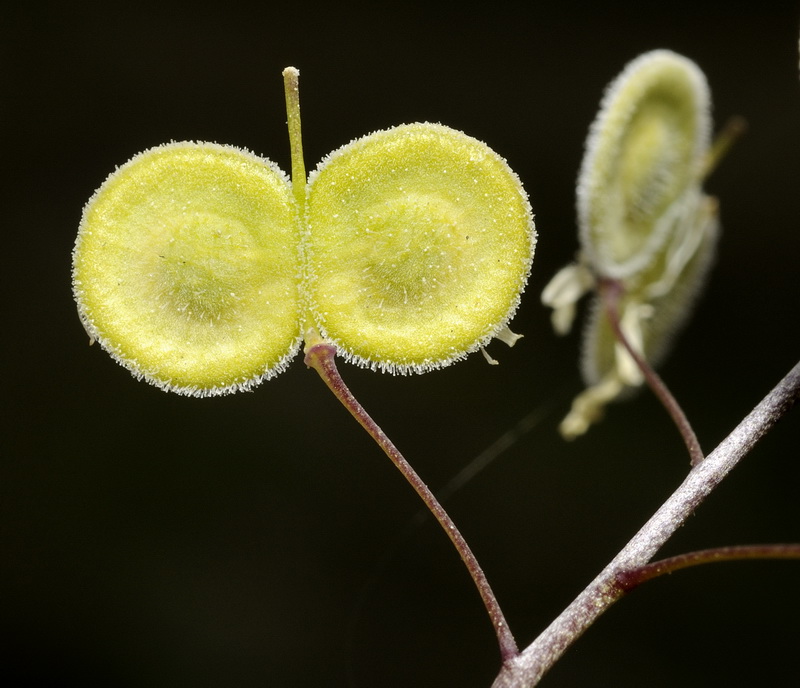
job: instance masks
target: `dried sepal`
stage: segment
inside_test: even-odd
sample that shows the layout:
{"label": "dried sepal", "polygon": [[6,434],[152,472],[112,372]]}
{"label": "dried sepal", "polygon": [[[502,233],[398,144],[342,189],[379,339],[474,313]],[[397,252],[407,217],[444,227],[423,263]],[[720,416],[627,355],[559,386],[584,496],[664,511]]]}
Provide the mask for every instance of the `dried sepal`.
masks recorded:
{"label": "dried sepal", "polygon": [[566,335],[571,330],[575,315],[576,303],[595,286],[595,279],[591,271],[583,260],[570,264],[559,270],[546,286],[541,295],[541,300],[544,305],[552,308],[551,322],[556,333],[560,335]]}

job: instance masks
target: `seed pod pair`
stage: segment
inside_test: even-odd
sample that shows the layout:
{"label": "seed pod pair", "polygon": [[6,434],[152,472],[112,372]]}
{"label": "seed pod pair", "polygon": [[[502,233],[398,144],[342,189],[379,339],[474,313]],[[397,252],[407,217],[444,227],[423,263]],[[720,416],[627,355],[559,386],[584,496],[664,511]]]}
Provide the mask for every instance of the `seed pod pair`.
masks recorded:
{"label": "seed pod pair", "polygon": [[328,156],[311,175],[300,199],[286,175],[273,163],[241,149],[209,143],[173,143],[146,150],[115,171],[93,195],[84,211],[73,256],[73,290],[86,331],[135,375],[163,389],[205,397],[248,388],[283,371],[311,327],[333,343],[344,356],[360,365],[398,373],[422,372],[450,364],[498,337],[512,343],[506,325],[514,313],[529,273],[536,238],[526,193],[506,162],[483,143],[442,125],[418,123],[381,131],[352,142]]}

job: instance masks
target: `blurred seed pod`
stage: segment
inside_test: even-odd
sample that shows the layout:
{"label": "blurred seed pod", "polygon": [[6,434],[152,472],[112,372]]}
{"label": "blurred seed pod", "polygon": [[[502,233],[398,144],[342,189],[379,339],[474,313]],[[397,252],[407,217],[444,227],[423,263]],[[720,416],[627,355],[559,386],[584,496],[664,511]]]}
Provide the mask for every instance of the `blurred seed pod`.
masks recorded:
{"label": "blurred seed pod", "polygon": [[[619,300],[620,325],[628,341],[640,352],[651,367],[657,367],[669,351],[670,345],[690,316],[693,304],[704,284],[714,258],[719,229],[716,199],[703,196],[696,210],[692,240],[698,242],[695,249],[678,256],[665,251],[636,282],[640,288],[626,288]],[[619,397],[623,398],[643,383],[642,373],[633,359],[614,334],[604,309],[602,297],[595,294],[584,333],[581,369],[587,388],[574,402],[572,410],[561,425],[562,434],[569,439],[586,431],[590,424],[601,417],[605,404]],[[665,265],[670,254],[674,262],[669,269]]]}
{"label": "blurred seed pod", "polygon": [[643,55],[632,61],[608,87],[589,135],[577,186],[577,203],[582,251],[595,273],[604,277],[623,279],[643,269],[656,259],[658,253],[670,239],[676,225],[683,220],[686,191],[698,184],[709,148],[711,127],[709,90],[704,75],[691,60],[666,50],[657,50]]}
{"label": "blurred seed pod", "polygon": [[[553,309],[553,327],[562,334],[570,329],[577,299],[610,279],[620,287],[620,328],[628,341],[652,367],[660,363],[676,333],[688,317],[693,301],[703,284],[714,254],[719,228],[717,202],[702,193],[702,180],[709,166],[710,94],[703,74],[693,62],[672,52],[660,50],[644,54],[630,63],[609,86],[589,135],[577,189],[581,247],[578,262],[561,270],[545,288],[541,300]],[[604,405],[643,383],[643,376],[634,360],[615,336],[604,307],[603,296],[597,294],[584,331],[581,367],[587,390],[577,397],[560,430],[568,439],[581,434],[602,415]]]}

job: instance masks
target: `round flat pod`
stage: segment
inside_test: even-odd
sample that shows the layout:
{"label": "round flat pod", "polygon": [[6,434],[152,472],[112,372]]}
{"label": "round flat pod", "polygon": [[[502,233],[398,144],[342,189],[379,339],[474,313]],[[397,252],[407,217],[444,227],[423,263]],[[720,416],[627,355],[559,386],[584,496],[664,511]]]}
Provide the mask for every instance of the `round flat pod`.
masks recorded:
{"label": "round flat pod", "polygon": [[503,330],[515,311],[530,270],[535,235],[529,203],[520,182],[504,160],[483,143],[445,126],[418,122],[375,133],[340,148],[323,161],[309,179],[307,203],[307,289],[314,325],[347,357],[364,366],[399,373],[420,372],[448,364],[479,348]]}
{"label": "round flat pod", "polygon": [[710,137],[710,94],[704,74],[691,60],[666,50],[658,50],[642,55],[630,63],[608,87],[599,112],[590,130],[578,183],[578,211],[581,243],[587,260],[597,274],[604,277],[623,279],[646,267],[669,240],[669,236],[685,211],[682,207],[687,189],[699,185]]}
{"label": "round flat pod", "polygon": [[273,163],[242,150],[217,144],[184,142],[164,145],[142,152],[109,176],[85,207],[73,256],[73,290],[86,331],[133,373],[162,388],[179,393],[206,396],[241,390],[281,371],[300,344],[299,282],[299,222],[288,179]]}

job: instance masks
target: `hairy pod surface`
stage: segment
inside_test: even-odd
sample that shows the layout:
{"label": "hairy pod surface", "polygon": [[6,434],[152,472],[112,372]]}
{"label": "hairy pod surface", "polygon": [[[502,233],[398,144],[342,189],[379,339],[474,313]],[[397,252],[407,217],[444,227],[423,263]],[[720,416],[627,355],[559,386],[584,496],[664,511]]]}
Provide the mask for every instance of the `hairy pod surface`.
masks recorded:
{"label": "hairy pod surface", "polygon": [[[702,196],[696,212],[692,237],[698,242],[678,265],[666,266],[671,256],[675,264],[675,255],[664,250],[656,260],[620,298],[619,309],[623,316],[623,326],[629,339],[637,342],[641,353],[651,366],[658,366],[669,351],[672,342],[690,316],[693,304],[705,282],[714,258],[719,229],[716,200]],[[581,369],[586,383],[594,386],[609,376],[618,376],[628,385],[640,384],[640,380],[619,372],[635,365],[614,335],[604,313],[600,297],[596,296],[585,334]]]}
{"label": "hairy pod surface", "polygon": [[112,173],[85,206],[73,254],[73,292],[88,335],[137,376],[166,390],[205,397],[247,389],[283,370],[299,348],[303,336],[327,337],[343,356],[361,365],[390,372],[423,372],[449,364],[484,346],[493,336],[512,346],[518,337],[508,329],[530,271],[535,239],[531,210],[522,185],[503,159],[486,145],[458,131],[436,124],[404,125],[358,139],[328,156],[305,183],[295,69],[284,70],[293,167],[300,177],[292,182],[273,163],[238,148],[210,143],[172,143],[146,150]]}
{"label": "hairy pod surface", "polygon": [[519,180],[503,159],[481,142],[442,125],[416,123],[371,134],[332,153],[310,177],[307,205],[308,286],[314,321],[321,333],[357,364],[394,372],[419,372],[449,364],[484,345],[504,327],[516,309],[530,269],[535,238],[530,207]]}
{"label": "hairy pod surface", "polygon": [[[560,335],[570,330],[577,300],[604,281],[614,281],[619,294],[618,311],[621,330],[627,340],[651,367],[660,363],[678,329],[686,321],[712,261],[719,231],[717,203],[702,192],[702,182],[708,168],[711,123],[709,90],[703,73],[691,60],[666,50],[655,50],[634,59],[608,87],[588,137],[577,188],[577,204],[581,250],[578,262],[561,270],[544,289],[542,301],[553,308],[553,326]],[[614,333],[605,309],[604,296],[597,294],[583,334],[581,369],[588,388],[577,397],[560,430],[568,438],[581,434],[602,415],[604,405],[643,383],[643,373]]]}
{"label": "hairy pod surface", "polygon": [[647,53],[632,61],[608,87],[588,137],[577,190],[580,239],[585,256],[600,276],[619,279],[627,277],[648,266],[668,241],[676,223],[681,222],[687,189],[697,184],[702,172],[710,136],[710,95],[704,75],[692,61],[665,49]]}
{"label": "hairy pod surface", "polygon": [[85,206],[73,257],[73,290],[86,331],[133,373],[162,388],[184,394],[215,395],[246,388],[281,371],[300,345],[298,282],[300,227],[287,177],[269,161],[234,147],[184,142],[163,145],[141,153],[110,175]]}

